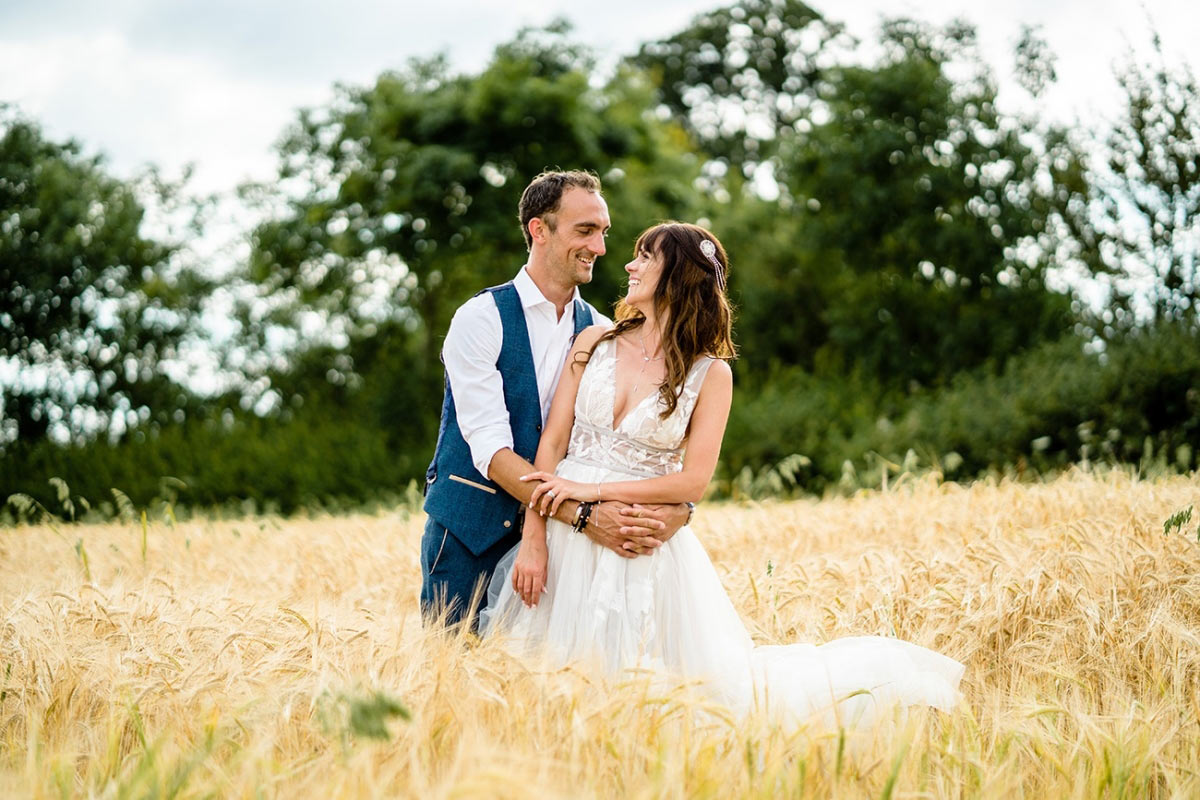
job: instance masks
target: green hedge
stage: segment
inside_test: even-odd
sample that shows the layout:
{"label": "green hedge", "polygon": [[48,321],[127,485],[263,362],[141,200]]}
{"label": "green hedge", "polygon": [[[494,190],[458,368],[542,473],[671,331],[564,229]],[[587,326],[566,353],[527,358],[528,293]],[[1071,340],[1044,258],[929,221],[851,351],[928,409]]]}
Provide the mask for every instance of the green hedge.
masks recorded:
{"label": "green hedge", "polygon": [[901,464],[911,449],[925,465],[936,465],[952,476],[970,478],[997,467],[1025,465],[1042,471],[1091,457],[1116,462],[1138,462],[1150,451],[1178,469],[1193,469],[1200,440],[1200,333],[1170,326],[1132,336],[1099,352],[1074,337],[1047,344],[1009,360],[1003,370],[982,369],[959,375],[947,386],[902,397],[864,379],[822,378],[797,370],[777,374],[764,386],[738,389],[722,455],[723,478],[734,483],[748,471],[756,474],[796,452],[812,462],[796,473],[798,486],[817,492],[844,479],[848,461],[857,473],[884,459]]}
{"label": "green hedge", "polygon": [[[374,420],[353,410],[305,409],[306,413],[287,420],[257,418],[247,414],[171,427],[152,433],[135,434],[114,445],[100,441],[79,447],[42,446],[25,450],[16,447],[0,465],[0,498],[19,491],[28,494],[56,513],[60,507],[49,477],[62,477],[73,496],[81,496],[98,508],[104,503],[113,504],[112,487],[126,494],[137,507],[145,507],[156,499],[176,498],[185,506],[226,507],[231,511],[276,511],[287,514],[302,508],[339,508],[403,494],[412,479],[423,473],[433,444],[400,448],[395,441],[404,438],[384,429]],[[164,477],[176,478],[185,485],[182,489]]]}

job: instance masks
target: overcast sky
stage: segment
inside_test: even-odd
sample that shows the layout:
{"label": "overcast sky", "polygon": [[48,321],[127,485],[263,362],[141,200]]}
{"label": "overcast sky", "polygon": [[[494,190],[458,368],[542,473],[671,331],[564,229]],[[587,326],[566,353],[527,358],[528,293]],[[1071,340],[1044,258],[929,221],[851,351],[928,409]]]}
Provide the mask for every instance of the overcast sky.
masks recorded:
{"label": "overcast sky", "polygon": [[[334,82],[362,84],[411,57],[447,52],[455,68],[475,71],[486,63],[495,45],[512,37],[521,26],[543,24],[560,15],[571,19],[579,37],[608,54],[624,54],[642,42],[680,30],[694,14],[726,4],[729,0],[610,0],[590,5],[557,0],[495,2],[346,0],[340,3],[273,0],[254,2],[223,0],[108,0],[104,3],[57,0],[0,0],[0,98],[40,121],[53,138],[77,137],[90,152],[104,152],[117,172],[127,175],[147,161],[175,170],[188,161],[197,165],[194,189],[205,191],[232,189],[241,179],[269,179],[276,164],[270,148],[299,107],[327,102]],[[940,23],[958,15],[976,23],[986,57],[1002,77],[1011,73],[1011,48],[1022,24],[1040,25],[1058,57],[1059,86],[1045,98],[1045,112],[1063,121],[1088,120],[1116,108],[1111,63],[1130,47],[1148,48],[1147,15],[1155,21],[1169,56],[1183,58],[1200,33],[1200,4],[1187,0],[1024,0],[986,3],[955,0],[845,0],[812,3],[819,11],[848,23],[851,33],[872,40],[881,15],[908,15]]]}

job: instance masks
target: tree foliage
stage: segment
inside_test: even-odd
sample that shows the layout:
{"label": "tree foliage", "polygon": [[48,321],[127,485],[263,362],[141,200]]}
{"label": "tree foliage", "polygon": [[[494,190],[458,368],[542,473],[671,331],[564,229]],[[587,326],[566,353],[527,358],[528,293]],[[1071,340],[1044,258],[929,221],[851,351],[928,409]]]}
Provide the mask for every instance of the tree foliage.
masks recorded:
{"label": "tree foliage", "polygon": [[[797,364],[832,375],[860,371],[892,384],[941,382],[958,371],[991,361],[997,363],[1026,348],[1070,331],[1074,322],[1070,297],[1047,286],[1055,252],[1064,233],[1063,209],[1085,191],[1080,158],[1062,131],[1038,128],[996,109],[994,80],[975,50],[973,29],[956,23],[942,30],[908,20],[892,20],[882,28],[883,57],[875,64],[831,67],[823,72],[809,115],[776,131],[777,151],[769,163],[780,193],[777,201],[745,196],[748,186],[737,171],[728,172],[729,228],[733,253],[747,253],[733,279],[743,310],[740,327],[745,354],[759,370]],[[951,79],[952,68],[967,79]]]}
{"label": "tree foliage", "polygon": [[4,422],[0,434],[0,448],[14,440],[37,442],[52,433],[87,437],[107,428],[116,419],[119,428],[170,417],[180,391],[160,370],[161,363],[174,355],[202,286],[193,275],[171,266],[172,247],[143,235],[144,209],[134,185],[106,174],[101,157],[84,155],[77,142],[52,142],[35,123],[0,105],[0,361],[16,374],[0,386]]}
{"label": "tree foliage", "polygon": [[[0,313],[1,365],[22,375],[3,398],[19,440],[0,462],[0,484],[53,504],[46,479],[55,474],[92,499],[116,486],[141,505],[161,495],[164,474],[183,479],[185,500],[204,505],[243,502],[288,511],[315,505],[396,497],[423,469],[433,448],[442,388],[440,345],[454,310],[475,291],[510,278],[527,258],[515,208],[526,181],[546,168],[589,168],[601,175],[614,226],[586,297],[603,309],[622,292],[627,253],[639,230],[664,218],[698,221],[718,232],[732,257],[731,286],[738,313],[737,390],[719,470],[724,488],[857,485],[865,469],[912,458],[969,476],[1007,462],[1047,468],[1090,453],[1130,460],[1147,448],[1188,469],[1200,444],[1196,359],[1172,354],[1195,346],[1196,91],[1189,73],[1140,66],[1123,77],[1130,113],[1103,143],[1112,155],[1090,172],[1080,154],[1088,142],[1035,119],[1000,112],[993,73],[979,56],[971,27],[892,20],[883,25],[877,55],[865,60],[838,25],[796,0],[744,0],[696,17],[689,26],[604,69],[563,23],[522,31],[476,73],[455,72],[443,57],[414,61],[362,87],[338,86],[329,104],[302,112],[281,139],[278,182],[245,188],[262,213],[250,232],[250,253],[221,295],[239,299],[230,365],[243,384],[215,398],[188,396],[166,379],[164,364],[177,353],[191,310],[210,290],[179,265],[173,245],[144,236],[144,193],[110,177],[75,145],[47,142],[33,123],[5,116],[0,152]],[[1092,322],[1055,276],[1063,263],[1120,276],[1153,275],[1155,317],[1182,321],[1144,331],[1120,327],[1133,298],[1118,295],[1103,354],[1073,335]],[[1054,81],[1054,57],[1033,29],[1024,29],[1015,50],[1018,80],[1034,96]],[[130,437],[55,445],[49,426],[90,414],[139,425]],[[199,411],[169,424],[183,403]]]}
{"label": "tree foliage", "polygon": [[827,56],[830,43],[841,35],[844,27],[828,20],[807,4],[795,0],[746,0],[696,16],[687,28],[666,39],[644,44],[629,62],[649,72],[659,87],[659,101],[683,124],[708,154],[740,166],[752,166],[771,155],[778,131],[792,127],[809,113],[823,69],[821,56]]}
{"label": "tree foliage", "polygon": [[[305,112],[283,143],[283,179],[301,187],[281,216],[256,230],[250,276],[262,295],[281,299],[286,318],[315,313],[350,336],[373,333],[382,320],[398,322],[425,342],[425,354],[433,357],[455,307],[483,286],[508,279],[524,261],[524,245],[516,215],[516,201],[527,179],[548,167],[586,167],[601,175],[615,220],[610,240],[625,247],[645,221],[687,210],[695,163],[681,134],[644,116],[651,99],[649,86],[629,71],[621,71],[604,87],[589,83],[590,56],[568,39],[562,24],[543,30],[528,30],[500,48],[481,75],[453,75],[443,59],[413,63],[405,70],[388,73],[367,89],[343,89],[330,107]],[[596,294],[611,297],[618,279],[607,270],[597,276]]]}
{"label": "tree foliage", "polygon": [[1114,121],[1094,169],[1091,202],[1076,225],[1093,270],[1115,276],[1116,306],[1121,315],[1105,315],[1108,332],[1134,324],[1139,317],[1151,323],[1181,321],[1193,325],[1200,321],[1200,117],[1200,95],[1194,75],[1186,65],[1169,66],[1155,34],[1152,62],[1139,62],[1131,55],[1116,71],[1124,102],[1122,115]]}
{"label": "tree foliage", "polygon": [[698,162],[683,131],[646,113],[653,100],[652,87],[640,74],[621,68],[603,85],[593,81],[591,55],[572,41],[564,23],[527,31],[497,49],[490,63],[479,75],[453,74],[443,58],[415,62],[360,89],[342,88],[330,106],[305,111],[282,142],[281,184],[287,188],[280,213],[256,229],[246,281],[255,291],[242,316],[245,342],[262,353],[294,331],[289,367],[270,376],[285,411],[306,395],[331,396],[363,408],[404,458],[427,459],[435,428],[442,382],[439,350],[453,311],[479,289],[511,279],[527,256],[515,209],[523,186],[546,168],[588,168],[601,175],[613,218],[609,253],[585,294],[604,309],[615,296],[624,275],[620,268],[640,228],[656,219],[691,215]]}
{"label": "tree foliage", "polygon": [[[829,276],[834,296],[826,314],[828,351],[846,365],[888,378],[933,382],[989,360],[998,360],[1071,330],[1070,298],[1046,288],[1055,219],[1080,168],[1062,139],[1034,141],[1033,132],[997,112],[991,75],[973,53],[973,31],[962,27],[936,31],[902,19],[885,25],[883,41],[887,54],[877,68],[844,67],[821,97],[828,107],[827,119],[789,138],[779,169],[800,213],[816,221],[803,227]],[[965,61],[976,71],[970,80],[955,82],[947,75],[950,59]]]}

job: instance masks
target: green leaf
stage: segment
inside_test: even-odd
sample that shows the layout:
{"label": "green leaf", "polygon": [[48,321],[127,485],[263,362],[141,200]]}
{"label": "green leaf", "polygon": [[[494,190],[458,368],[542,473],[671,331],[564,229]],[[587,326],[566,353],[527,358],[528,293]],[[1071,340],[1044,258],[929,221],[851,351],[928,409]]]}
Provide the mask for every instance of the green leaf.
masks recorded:
{"label": "green leaf", "polygon": [[411,719],[411,713],[401,702],[381,691],[377,690],[367,698],[350,698],[349,725],[350,731],[357,736],[386,740],[391,739],[386,724],[392,716],[407,721]]}
{"label": "green leaf", "polygon": [[1163,522],[1163,531],[1164,535],[1180,531],[1191,521],[1193,512],[1193,506],[1189,505],[1186,509],[1181,509],[1170,516]]}
{"label": "green leaf", "polygon": [[56,491],[57,499],[60,504],[64,504],[69,501],[69,488],[65,481],[58,477],[51,477],[48,482]]}

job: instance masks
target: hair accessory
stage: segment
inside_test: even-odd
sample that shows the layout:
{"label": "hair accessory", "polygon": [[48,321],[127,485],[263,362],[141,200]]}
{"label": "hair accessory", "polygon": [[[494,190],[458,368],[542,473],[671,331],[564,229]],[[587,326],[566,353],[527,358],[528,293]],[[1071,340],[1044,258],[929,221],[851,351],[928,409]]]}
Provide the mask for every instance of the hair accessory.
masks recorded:
{"label": "hair accessory", "polygon": [[725,291],[725,280],[724,271],[720,262],[716,255],[716,246],[711,239],[702,238],[699,247],[703,254],[713,266],[719,287],[721,291]]}

